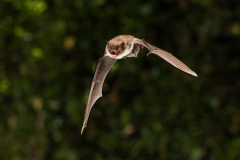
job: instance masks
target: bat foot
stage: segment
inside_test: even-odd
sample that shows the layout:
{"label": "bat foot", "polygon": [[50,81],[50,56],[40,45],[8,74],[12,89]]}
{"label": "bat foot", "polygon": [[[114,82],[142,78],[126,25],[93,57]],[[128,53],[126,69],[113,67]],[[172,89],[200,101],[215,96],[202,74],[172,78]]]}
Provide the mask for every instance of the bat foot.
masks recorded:
{"label": "bat foot", "polygon": [[141,49],[145,48],[144,47],[143,45],[139,44],[138,44]]}

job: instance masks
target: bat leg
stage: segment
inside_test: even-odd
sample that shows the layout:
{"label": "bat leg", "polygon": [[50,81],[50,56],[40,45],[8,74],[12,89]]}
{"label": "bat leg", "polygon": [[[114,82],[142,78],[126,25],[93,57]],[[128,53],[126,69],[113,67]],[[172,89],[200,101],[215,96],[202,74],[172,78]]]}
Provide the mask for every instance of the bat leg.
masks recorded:
{"label": "bat leg", "polygon": [[137,53],[134,51],[132,51],[133,58],[134,57],[138,58],[137,57]]}

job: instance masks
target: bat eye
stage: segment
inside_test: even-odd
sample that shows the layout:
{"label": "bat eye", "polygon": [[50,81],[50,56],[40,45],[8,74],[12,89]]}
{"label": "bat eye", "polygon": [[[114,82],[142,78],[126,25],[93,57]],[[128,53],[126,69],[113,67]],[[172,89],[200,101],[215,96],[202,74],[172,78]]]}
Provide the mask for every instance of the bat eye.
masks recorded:
{"label": "bat eye", "polygon": [[125,42],[121,43],[120,48],[123,49],[124,49],[124,43]]}

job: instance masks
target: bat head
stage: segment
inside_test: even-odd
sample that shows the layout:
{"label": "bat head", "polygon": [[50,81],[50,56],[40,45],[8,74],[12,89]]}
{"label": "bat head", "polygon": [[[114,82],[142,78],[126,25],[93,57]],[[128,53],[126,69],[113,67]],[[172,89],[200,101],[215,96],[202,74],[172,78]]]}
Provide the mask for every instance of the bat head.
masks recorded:
{"label": "bat head", "polygon": [[133,37],[132,36],[124,35],[119,36],[115,37],[108,42],[106,48],[106,50],[109,56],[116,59],[120,59],[124,57],[130,53],[133,48],[132,39],[129,39]]}

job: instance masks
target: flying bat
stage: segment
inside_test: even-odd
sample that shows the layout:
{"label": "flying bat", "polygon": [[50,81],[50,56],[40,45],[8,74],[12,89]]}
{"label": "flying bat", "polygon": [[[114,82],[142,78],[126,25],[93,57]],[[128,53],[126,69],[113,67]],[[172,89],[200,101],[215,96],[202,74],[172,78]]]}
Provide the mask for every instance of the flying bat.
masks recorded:
{"label": "flying bat", "polygon": [[162,58],[175,67],[193,76],[197,76],[197,74],[188,67],[186,65],[176,58],[171,54],[167,52],[148,43],[143,39],[139,39],[134,37],[130,35],[120,35],[115,37],[109,41],[107,43],[103,57],[98,60],[91,86],[88,98],[86,107],[84,120],[81,132],[82,135],[82,133],[85,127],[86,127],[90,112],[94,104],[98,98],[102,97],[102,89],[105,78],[109,71],[117,60],[120,59],[128,57],[137,57],[137,56],[139,52],[140,48],[146,47],[149,51],[150,52],[148,54],[152,53],[157,55]]}

